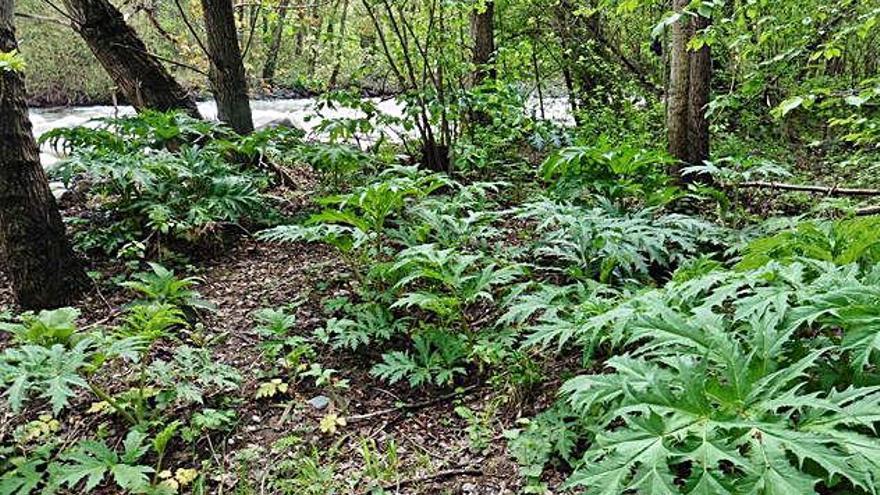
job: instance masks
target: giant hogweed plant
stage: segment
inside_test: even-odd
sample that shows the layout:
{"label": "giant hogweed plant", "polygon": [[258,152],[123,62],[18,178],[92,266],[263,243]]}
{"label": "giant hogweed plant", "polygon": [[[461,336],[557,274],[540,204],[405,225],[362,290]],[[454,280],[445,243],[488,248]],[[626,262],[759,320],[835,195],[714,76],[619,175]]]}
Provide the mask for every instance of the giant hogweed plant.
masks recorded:
{"label": "giant hogweed plant", "polygon": [[389,271],[397,281],[390,291],[395,299],[389,308],[405,310],[409,313],[417,311],[430,316],[410,330],[414,351],[393,351],[382,355],[383,362],[373,367],[373,374],[394,383],[406,378],[413,387],[431,383],[438,386],[451,384],[455,376],[466,372],[467,366],[495,362],[499,356],[508,355],[513,344],[510,335],[501,332],[487,331],[486,324],[499,306],[498,296],[526,272],[521,265],[497,260],[480,253],[469,254],[458,248],[442,248],[435,244],[421,244],[400,251]]}
{"label": "giant hogweed plant", "polygon": [[145,148],[157,150],[169,149],[174,150],[185,144],[202,144],[215,139],[232,138],[233,132],[229,128],[219,123],[191,117],[182,112],[174,111],[166,113],[148,110],[135,115],[109,118],[99,118],[91,121],[91,125],[50,130],[40,137],[40,144],[47,143],[58,152],[69,153],[92,151],[101,154],[140,154]]}
{"label": "giant hogweed plant", "polygon": [[318,203],[325,207],[323,211],[310,217],[304,224],[279,226],[259,233],[257,237],[265,241],[286,243],[303,242],[320,242],[330,245],[342,255],[357,278],[364,282],[364,268],[369,262],[383,257],[385,239],[389,224],[398,218],[405,207],[413,201],[426,196],[446,184],[446,179],[436,174],[422,174],[410,168],[400,167],[387,171],[377,180],[356,189],[350,193],[322,198]]}
{"label": "giant hogweed plant", "polygon": [[541,165],[540,177],[550,185],[550,193],[562,200],[588,199],[597,197],[612,201],[617,205],[640,203],[649,206],[662,206],[681,196],[681,191],[674,185],[666,170],[674,160],[664,151],[651,150],[613,143],[604,138],[592,145],[565,147],[551,154]]}
{"label": "giant hogweed plant", "polygon": [[163,239],[196,242],[224,226],[269,222],[271,215],[270,199],[261,192],[268,184],[267,178],[261,174],[243,171],[217,154],[198,148],[187,148],[177,153],[157,151],[147,155],[137,153],[108,153],[104,151],[84,151],[63,162],[53,171],[53,175],[69,185],[75,177],[85,177],[91,184],[90,192],[96,198],[104,225],[100,231],[90,230],[77,234],[78,243],[84,251],[96,248],[115,255],[126,243],[140,243],[159,248]]}
{"label": "giant hogweed plant", "polygon": [[483,250],[501,232],[494,224],[503,216],[503,212],[496,211],[492,196],[498,194],[505,183],[495,182],[478,182],[465,185],[457,182],[449,182],[448,187],[454,191],[450,194],[430,197],[417,202],[407,209],[403,220],[395,231],[390,232],[391,236],[405,246],[412,247],[423,244],[433,243],[445,248],[476,247]]}
{"label": "giant hogweed plant", "polygon": [[875,385],[880,315],[880,269],[866,272],[855,265],[838,266],[808,259],[785,265],[774,263],[750,272],[716,271],[669,283],[665,288],[641,293],[587,319],[580,329],[556,335],[581,340],[604,339],[615,348],[629,351],[606,360],[603,372],[579,376],[563,384],[562,393],[586,423],[598,426],[585,440],[589,443],[567,485],[584,487],[587,493],[811,493],[821,487],[851,493],[876,493],[880,445],[873,426],[880,417],[880,388]]}
{"label": "giant hogweed plant", "polygon": [[[196,390],[188,394],[195,402],[201,402],[202,389],[229,390],[235,387],[238,380],[237,374],[231,368],[214,363],[207,352],[182,346],[176,352],[174,361],[183,372],[161,372],[169,367],[161,360],[151,360],[151,347],[160,340],[170,338],[174,332],[187,326],[183,310],[188,301],[197,299],[197,293],[189,289],[183,290],[191,281],[169,284],[176,288],[174,294],[187,297],[175,299],[169,293],[157,291],[147,299],[131,305],[122,316],[120,324],[109,328],[97,327],[86,330],[77,329],[76,320],[80,313],[69,308],[24,315],[2,323],[0,330],[12,334],[13,344],[0,354],[0,386],[11,410],[17,413],[27,404],[39,399],[47,400],[56,415],[69,406],[79,392],[86,391],[105,406],[133,425],[142,425],[156,416],[149,408],[148,400],[158,394],[182,395],[185,391]],[[127,391],[115,397],[103,388],[101,374],[109,364],[123,360],[136,369],[139,380]],[[142,284],[155,274],[139,276]],[[154,270],[171,274],[160,267],[154,266]]]}
{"label": "giant hogweed plant", "polygon": [[743,251],[742,258],[737,267],[741,269],[749,269],[759,267],[774,260],[787,262],[802,257],[832,262],[838,265],[857,263],[863,266],[873,266],[880,258],[880,217],[863,217],[836,221],[814,222],[803,222],[774,235],[757,239],[748,244]]}
{"label": "giant hogweed plant", "polygon": [[[173,481],[153,473],[161,473],[169,443],[182,423],[168,419],[167,412],[194,404],[206,404],[209,399],[238,387],[240,376],[234,368],[216,362],[209,349],[181,345],[167,362],[150,351],[159,340],[175,340],[175,333],[186,326],[182,309],[198,298],[190,280],[174,281],[173,273],[154,265],[152,274],[142,274],[130,288],[141,291],[147,298],[128,307],[118,324],[112,327],[77,328],[78,311],[68,308],[6,318],[0,329],[11,334],[10,346],[0,354],[0,389],[12,413],[22,412],[25,406],[51,409],[52,413],[17,429],[13,436],[14,444],[0,444],[0,494],[58,493],[62,489],[88,493],[105,486],[121,493],[172,494],[195,477],[193,469],[178,469]],[[121,443],[121,451],[100,434],[97,439],[81,439],[71,447],[53,439],[61,413],[81,404],[80,398],[94,399],[89,414],[116,414],[132,428]],[[103,388],[110,367],[121,362],[134,367],[131,379],[117,378],[114,384],[123,389],[112,393]],[[145,464],[149,450],[155,455],[152,466]]]}
{"label": "giant hogweed plant", "polygon": [[650,279],[652,268],[668,271],[718,240],[720,229],[714,225],[696,218],[675,214],[662,214],[656,209],[639,210],[633,213],[620,211],[607,202],[597,207],[589,208],[545,199],[523,205],[515,210],[516,218],[535,222],[537,237],[536,253],[554,263],[549,265],[577,279],[591,279],[607,282],[644,281]]}
{"label": "giant hogweed plant", "polygon": [[480,302],[495,303],[495,290],[511,283],[525,273],[521,266],[513,264],[500,264],[481,254],[465,254],[453,249],[441,249],[433,244],[424,244],[401,251],[391,269],[398,274],[399,280],[393,289],[403,293],[391,307],[416,308],[435,314],[447,326],[457,326],[469,333],[473,331],[471,317],[467,309]]}

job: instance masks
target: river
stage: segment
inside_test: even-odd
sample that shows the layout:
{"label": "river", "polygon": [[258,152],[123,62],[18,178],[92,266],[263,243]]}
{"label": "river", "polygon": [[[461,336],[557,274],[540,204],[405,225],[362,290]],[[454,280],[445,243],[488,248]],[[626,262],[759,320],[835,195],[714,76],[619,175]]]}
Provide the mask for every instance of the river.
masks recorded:
{"label": "river", "polygon": [[[251,105],[255,127],[260,127],[275,121],[287,119],[295,126],[311,133],[323,118],[357,117],[363,115],[350,109],[322,110],[322,116],[318,117],[315,106],[316,100],[312,98],[290,99],[252,100]],[[49,109],[30,109],[30,116],[35,136],[40,136],[51,129],[88,125],[93,119],[134,114],[133,108],[128,106],[84,106]],[[545,101],[545,114],[548,119],[565,124],[570,124],[572,119],[565,98],[550,98]],[[380,111],[391,116],[402,116],[403,108],[395,99],[374,99]],[[205,101],[198,104],[200,111],[205,118],[216,119],[217,113],[216,104],[212,101]],[[48,167],[56,163],[59,159],[47,145],[42,148],[41,160],[44,166]],[[528,106],[531,112],[537,111],[538,101],[529,101]]]}

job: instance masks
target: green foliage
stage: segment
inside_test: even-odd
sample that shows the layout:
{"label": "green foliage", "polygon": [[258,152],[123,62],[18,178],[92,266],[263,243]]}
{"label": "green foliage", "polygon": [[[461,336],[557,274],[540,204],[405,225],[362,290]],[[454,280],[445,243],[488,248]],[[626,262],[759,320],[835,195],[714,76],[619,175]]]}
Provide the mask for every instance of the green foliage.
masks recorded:
{"label": "green foliage", "polygon": [[48,347],[30,344],[6,349],[0,356],[0,381],[6,389],[5,396],[12,411],[19,412],[32,394],[48,400],[56,414],[66,407],[71,398],[75,396],[76,390],[88,388],[88,384],[81,374],[90,366],[89,358],[93,355],[95,342],[89,339],[85,339],[69,349],[60,344],[54,344]]}
{"label": "green foliage", "polygon": [[570,200],[589,195],[595,195],[616,202],[636,199],[648,206],[665,205],[681,195],[665,171],[673,161],[665,152],[647,150],[626,145],[618,146],[601,139],[596,145],[564,148],[550,155],[541,166],[541,178],[551,184],[551,191],[560,198]]}
{"label": "green foliage", "polygon": [[483,248],[495,237],[501,233],[493,224],[502,216],[501,212],[491,211],[491,195],[498,194],[504,183],[484,182],[466,184],[452,183],[455,192],[451,195],[434,198],[425,198],[407,209],[404,221],[390,235],[403,244],[412,247],[423,244],[434,243],[443,248],[457,248],[469,246]]}
{"label": "green foliage", "polygon": [[346,308],[346,318],[330,318],[327,322],[325,328],[316,333],[322,342],[331,344],[334,349],[346,348],[353,351],[374,343],[387,341],[393,336],[403,333],[407,327],[407,320],[396,318],[387,307],[381,304],[369,302],[359,304]]}
{"label": "green foliage", "polygon": [[78,485],[86,492],[90,492],[102,483],[106,477],[110,476],[117,487],[131,493],[147,493],[150,486],[149,475],[154,472],[153,468],[138,464],[150,448],[145,443],[147,435],[136,430],[131,430],[123,442],[123,450],[121,455],[102,441],[80,441],[74,449],[61,456],[64,463],[58,469],[58,483],[74,490]]}
{"label": "green foliage", "polygon": [[24,60],[16,49],[9,52],[0,52],[0,71],[7,72],[23,72],[26,67]]}
{"label": "green foliage", "polygon": [[152,362],[146,372],[151,384],[159,390],[155,400],[161,409],[176,405],[205,404],[207,399],[216,395],[237,390],[242,380],[241,374],[233,367],[217,361],[211,351],[183,345],[176,348],[170,360],[157,359]]}
{"label": "green foliage", "polygon": [[611,280],[644,279],[651,274],[652,265],[661,269],[671,269],[704,247],[718,240],[719,228],[699,219],[678,214],[658,215],[657,209],[646,209],[627,214],[608,205],[591,209],[544,200],[519,207],[517,218],[537,221],[536,229],[539,235],[536,251],[540,255],[561,263],[561,268],[574,277],[595,279],[605,282]]}
{"label": "green foliage", "polygon": [[737,267],[743,269],[754,269],[773,261],[790,262],[800,258],[807,258],[832,262],[838,265],[857,263],[865,267],[870,267],[880,260],[880,217],[864,217],[830,222],[801,222],[794,228],[769,237],[755,240],[744,249],[742,259]]}
{"label": "green foliage", "polygon": [[309,218],[305,225],[286,225],[260,232],[257,238],[272,242],[324,242],[334,247],[344,256],[356,275],[362,277],[362,269],[372,257],[380,256],[387,224],[397,217],[412,200],[425,197],[444,185],[446,181],[442,176],[422,173],[413,168],[400,167],[384,172],[378,179],[347,194],[322,198],[319,203],[328,208]]}
{"label": "green foliage", "polygon": [[582,421],[597,428],[583,434],[590,443],[567,485],[585,487],[587,493],[620,493],[658,489],[662,493],[739,493],[753,489],[761,493],[807,493],[820,481],[828,487],[839,484],[859,493],[876,490],[871,472],[879,444],[868,425],[876,419],[880,398],[872,378],[877,328],[876,296],[877,270],[865,273],[856,265],[836,266],[825,262],[771,264],[755,271],[713,271],[669,283],[664,289],[640,293],[594,314],[573,331],[574,336],[604,332],[609,346],[626,351],[605,361],[606,371],[581,375],[566,382],[561,390]]}
{"label": "green foliage", "polygon": [[80,312],[73,308],[63,308],[56,310],[44,310],[37,314],[25,313],[18,316],[18,321],[12,322],[0,322],[0,330],[11,333],[17,342],[49,347],[55,344],[69,345],[76,331],[76,321],[79,316]]}
{"label": "green foliage", "polygon": [[397,254],[397,261],[392,268],[399,278],[394,288],[404,290],[416,286],[418,290],[405,292],[391,307],[411,308],[415,307],[434,313],[445,321],[463,321],[466,307],[481,301],[490,303],[494,301],[493,289],[510,283],[523,273],[522,267],[516,265],[500,266],[480,255],[467,255],[457,252],[453,249],[440,249],[431,243],[406,249]]}
{"label": "green foliage", "polygon": [[210,408],[206,408],[198,412],[191,417],[189,425],[182,429],[181,435],[185,441],[192,441],[206,434],[216,431],[225,431],[229,429],[234,425],[237,416],[235,411],[231,410],[219,410]]}
{"label": "green foliage", "polygon": [[299,148],[298,153],[301,159],[329,178],[333,187],[338,189],[343,183],[347,179],[356,172],[360,171],[372,162],[372,157],[355,147],[345,144],[331,143],[327,144],[321,143],[310,143]]}
{"label": "green foliage", "polygon": [[556,405],[530,420],[523,420],[519,428],[504,432],[508,442],[508,450],[520,466],[521,475],[529,482],[524,493],[544,493],[547,487],[540,481],[546,466],[556,459],[571,464],[575,461],[574,455],[578,440],[583,428],[579,427],[577,416],[565,402]]}
{"label": "green foliage", "polygon": [[538,121],[527,116],[527,105],[521,88],[504,81],[490,78],[478,86],[459,91],[457,95],[456,107],[449,109],[453,112],[460,112],[470,117],[462,124],[466,128],[462,136],[455,140],[453,154],[455,168],[466,174],[479,174],[483,176],[496,177],[524,161],[522,156],[518,151],[527,144],[542,150],[551,142],[553,130],[552,124]]}
{"label": "green foliage", "polygon": [[[198,242],[218,233],[225,226],[251,222],[267,222],[271,214],[270,200],[260,192],[268,185],[268,178],[259,172],[245,170],[228,159],[230,147],[239,148],[222,138],[230,136],[229,131],[218,125],[179,114],[147,112],[138,116],[107,120],[105,127],[97,129],[84,128],[58,129],[42,136],[42,140],[52,143],[55,147],[64,146],[72,155],[53,170],[53,175],[69,185],[75,180],[89,183],[89,192],[98,200],[94,203],[101,213],[94,215],[101,227],[79,232],[76,237],[77,243],[85,251],[97,249],[110,254],[131,251],[128,246],[140,246],[134,251],[142,257],[146,250],[161,248],[164,238],[173,241]],[[249,138],[242,138],[241,153],[258,155],[265,152],[265,145],[251,143]]]}
{"label": "green foliage", "polygon": [[596,348],[607,336],[608,327],[613,318],[623,318],[632,311],[625,305],[617,306],[623,301],[628,301],[619,291],[603,284],[588,281],[566,286],[560,286],[544,283],[526,283],[514,290],[506,305],[507,312],[498,320],[498,324],[521,327],[528,335],[524,343],[528,346],[546,347],[555,342],[560,350],[572,341],[589,350]]}
{"label": "green foliage", "polygon": [[[29,455],[11,455],[13,449],[0,448],[0,495],[27,495],[33,493],[44,483],[46,465],[50,463],[50,458],[55,448],[54,444],[50,442],[39,447]],[[44,491],[50,493],[55,487],[45,487]]]}
{"label": "green foliage", "polygon": [[185,143],[198,144],[214,139],[231,136],[231,130],[221,124],[191,117],[181,112],[160,112],[147,110],[131,116],[95,119],[96,128],[88,127],[57,128],[43,134],[40,138],[40,144],[47,143],[58,151],[75,152],[91,151],[97,153],[137,154],[143,152],[144,148],[159,150],[181,146]]}
{"label": "green foliage", "polygon": [[200,294],[192,288],[201,283],[201,279],[194,277],[178,278],[174,272],[156,263],[147,263],[152,271],[133,274],[133,280],[124,282],[120,285],[139,294],[147,300],[155,303],[168,305],[183,309],[216,310],[215,306],[209,302],[201,298]]}
{"label": "green foliage", "polygon": [[414,388],[427,385],[446,386],[451,385],[457,375],[466,374],[465,362],[468,352],[467,342],[464,336],[432,328],[428,328],[413,336],[413,352],[403,351],[394,351],[383,355],[383,361],[373,367],[371,374],[392,384],[405,380]]}

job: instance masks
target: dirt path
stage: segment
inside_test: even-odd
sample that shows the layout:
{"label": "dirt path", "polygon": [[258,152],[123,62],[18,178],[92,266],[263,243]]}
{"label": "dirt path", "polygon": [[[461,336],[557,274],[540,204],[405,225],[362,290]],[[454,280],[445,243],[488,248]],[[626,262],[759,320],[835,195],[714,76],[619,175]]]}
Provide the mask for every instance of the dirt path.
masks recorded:
{"label": "dirt path", "polygon": [[[507,455],[502,431],[513,426],[517,414],[499,407],[493,388],[466,376],[464,394],[456,395],[448,390],[412,390],[406,385],[391,387],[368,374],[379,355],[379,350],[333,352],[318,344],[316,361],[350,383],[346,390],[318,389],[312,379],[294,379],[294,374],[268,361],[255,328],[253,313],[264,308],[281,308],[298,301],[296,335],[311,336],[316,328],[324,326],[327,316],[321,302],[327,296],[349,295],[349,280],[344,268],[330,249],[317,245],[279,246],[242,239],[227,253],[198,265],[194,271],[204,282],[198,287],[203,297],[217,305],[217,312],[205,315],[193,332],[209,343],[217,361],[236,367],[244,378],[241,388],[228,399],[226,407],[236,411],[237,422],[230,432],[197,439],[193,448],[180,448],[168,457],[166,467],[198,467],[209,475],[208,493],[227,494],[353,495],[378,493],[399,494],[518,494],[517,466]],[[78,306],[82,313],[80,327],[114,323],[132,295],[107,283],[102,294],[92,291]],[[102,418],[72,411],[85,411],[93,399],[84,396],[64,415],[60,434],[72,441]],[[289,391],[271,398],[255,398],[260,383],[276,378],[290,382]],[[321,432],[320,421],[330,414],[346,420],[333,433]],[[473,410],[481,422],[467,421],[454,411],[459,405]],[[3,415],[9,430],[31,418]],[[0,304],[12,308],[11,294],[6,290],[0,291]],[[122,369],[109,388],[118,394],[118,379],[129,372]],[[309,403],[330,400],[319,409]],[[384,486],[385,492],[369,490]]]}
{"label": "dirt path", "polygon": [[[462,493],[487,494],[516,493],[516,465],[507,458],[501,433],[504,419],[490,416],[484,425],[471,426],[471,435],[482,435],[489,445],[484,451],[474,449],[468,431],[469,424],[453,411],[458,404],[478,410],[493,401],[490,387],[475,387],[457,398],[438,390],[441,400],[410,391],[407,386],[390,388],[367,374],[374,358],[365,354],[335,353],[321,348],[318,360],[324,368],[338,369],[339,378],[349,380],[349,389],[338,391],[315,388],[312,380],[296,381],[286,393],[270,399],[254,399],[260,383],[272,378],[290,378],[267,362],[254,329],[253,312],[263,308],[280,308],[301,300],[297,313],[297,334],[308,336],[324,324],[323,295],[343,296],[349,293],[346,272],[330,250],[316,245],[279,246],[243,241],[239,246],[204,269],[201,293],[218,306],[218,311],[206,319],[205,328],[223,342],[214,347],[218,359],[241,370],[246,382],[240,391],[239,426],[210,456],[224,465],[227,488],[243,488],[242,470],[248,472],[254,493],[267,493],[268,479],[284,475],[276,470],[282,461],[292,461],[293,472],[303,456],[316,456],[305,446],[319,449],[316,461],[329,470],[325,474],[333,479],[322,489],[311,480],[313,490],[301,493],[352,493],[345,483],[353,479],[378,478],[390,493],[413,494]],[[320,432],[319,421],[330,413],[348,419],[334,434]],[[325,396],[331,403],[318,411],[309,401]],[[393,410],[401,404],[418,404],[410,411]],[[366,490],[369,484],[362,480],[357,488]],[[290,472],[294,478],[302,473]]]}

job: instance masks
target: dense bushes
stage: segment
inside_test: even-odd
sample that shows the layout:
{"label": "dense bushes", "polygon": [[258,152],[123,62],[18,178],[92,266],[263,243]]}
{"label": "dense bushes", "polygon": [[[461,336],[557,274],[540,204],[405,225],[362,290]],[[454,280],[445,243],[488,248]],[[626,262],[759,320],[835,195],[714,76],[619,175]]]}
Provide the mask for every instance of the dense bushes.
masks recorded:
{"label": "dense bushes", "polygon": [[83,127],[56,130],[43,135],[42,140],[72,155],[53,170],[53,174],[72,188],[85,183],[95,208],[88,218],[75,221],[90,223],[92,228],[79,230],[76,235],[77,246],[84,251],[99,250],[109,254],[140,255],[151,254],[170,244],[182,241],[195,243],[220,233],[228,226],[246,230],[248,225],[267,224],[273,217],[272,206],[274,202],[265,192],[272,180],[259,165],[287,152],[300,143],[301,131],[283,129],[265,131],[241,138],[219,124],[194,119],[182,114],[147,112],[137,116],[101,120],[95,129]]}

